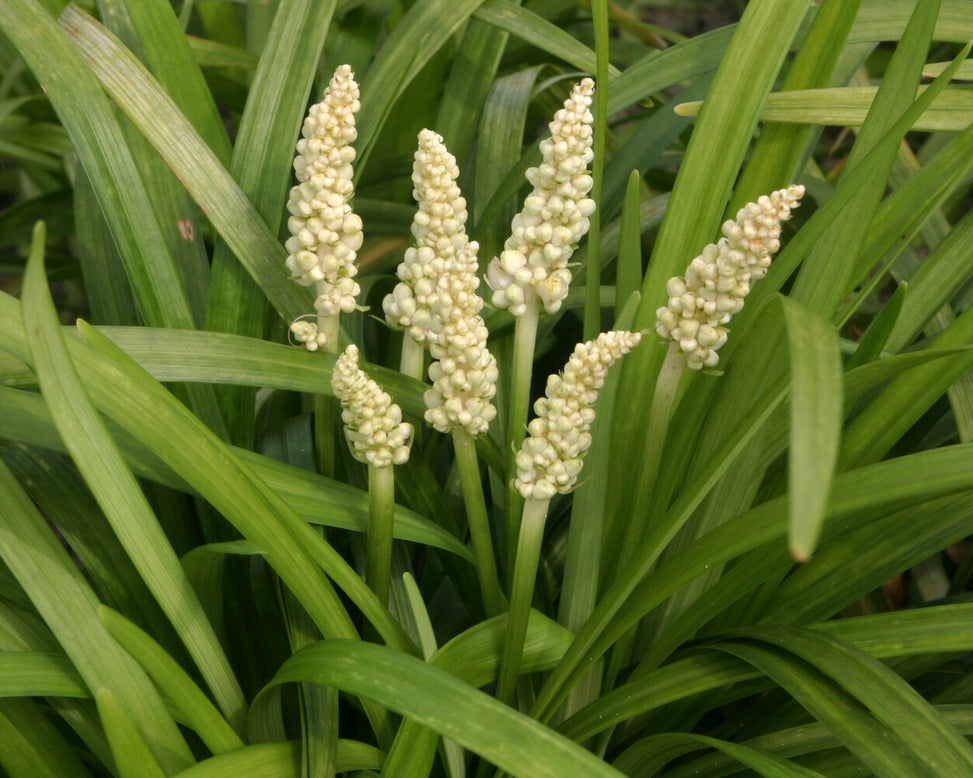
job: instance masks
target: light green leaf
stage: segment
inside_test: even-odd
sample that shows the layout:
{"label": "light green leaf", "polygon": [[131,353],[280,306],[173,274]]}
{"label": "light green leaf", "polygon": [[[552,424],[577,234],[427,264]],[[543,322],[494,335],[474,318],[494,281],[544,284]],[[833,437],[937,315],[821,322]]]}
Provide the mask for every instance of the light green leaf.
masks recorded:
{"label": "light green leaf", "polygon": [[820,773],[769,753],[762,752],[752,747],[705,736],[686,733],[663,733],[646,738],[628,747],[612,764],[627,775],[648,775],[655,769],[663,767],[668,761],[701,748],[715,748],[740,763],[756,771],[767,778],[822,778]]}
{"label": "light green leaf", "polygon": [[58,112],[89,178],[110,227],[145,320],[159,326],[193,327],[193,319],[181,279],[158,223],[150,197],[110,104],[82,58],[72,47],[66,35],[34,0],[13,0],[0,6],[0,24],[45,87],[47,95]]}
{"label": "light green leaf", "polygon": [[[42,252],[33,254],[25,275],[23,313],[34,365],[43,395],[62,438],[122,544],[149,588],[177,630],[227,717],[242,730],[247,710],[244,697],[222,648],[187,580],[177,558],[145,497],[85,393],[66,349],[57,315],[46,284]],[[35,236],[35,242],[43,249],[43,232],[42,228]]]}
{"label": "light green leaf", "polygon": [[[231,448],[237,455],[294,510],[307,522],[360,532],[367,526],[367,492],[352,486],[331,480],[242,449]],[[6,438],[56,451],[67,451],[56,431],[45,406],[38,396],[31,393],[0,387],[0,407],[5,412],[0,417],[0,429]],[[450,533],[402,506],[397,505],[394,531],[397,538],[440,548],[472,562],[472,553]],[[119,443],[128,464],[138,476],[190,493],[192,488],[144,446],[122,432],[119,436]]]}
{"label": "light green leaf", "polygon": [[117,771],[121,778],[165,778],[165,773],[148,748],[123,707],[112,692],[104,688],[98,690],[95,695],[99,713],[108,738]]}
{"label": "light green leaf", "polygon": [[[596,74],[596,60],[595,53],[562,28],[527,9],[506,0],[487,0],[476,11],[474,15],[477,19],[489,23],[562,60],[585,73]],[[612,65],[608,68],[612,76],[619,76],[619,70]]]}
{"label": "light green leaf", "polygon": [[[762,108],[760,119],[767,122],[859,127],[863,124],[877,92],[878,87],[843,87],[800,90],[772,93]],[[946,87],[914,122],[911,130],[927,132],[948,132],[965,130],[973,120],[973,92],[963,87]],[[679,104],[675,110],[681,116],[698,116],[703,102]]]}
{"label": "light green leaf", "polygon": [[[157,758],[170,770],[180,769],[193,761],[191,754],[153,686],[144,673],[110,637],[96,620],[98,600],[60,540],[5,466],[0,462],[0,516],[4,540],[0,545],[0,555],[59,642],[90,690],[110,688],[133,715],[137,714],[140,728]],[[33,252],[38,262],[43,253],[42,230],[34,244]],[[21,348],[26,349],[26,339],[21,329]]]}
{"label": "light green leaf", "polygon": [[[622,775],[588,751],[428,663],[377,645],[347,640],[327,640],[307,647],[285,662],[262,694],[280,684],[290,682],[316,682],[375,700],[387,707],[409,717],[481,755],[512,775],[528,778],[593,778]],[[458,710],[464,711],[463,717],[455,715]]]}
{"label": "light green leaf", "polygon": [[781,629],[752,627],[745,630],[746,637],[778,646],[804,660],[846,689],[868,708],[876,719],[884,723],[907,748],[924,764],[931,775],[960,775],[973,772],[973,747],[926,702],[908,683],[879,661],[837,639],[808,630]]}
{"label": "light green leaf", "polygon": [[61,24],[70,34],[71,41],[84,56],[105,89],[146,137],[176,174],[241,262],[285,320],[289,322],[312,308],[310,294],[294,284],[281,270],[286,255],[282,246],[216,156],[144,67],[104,28],[74,6],[68,6],[61,18]]}
{"label": "light green leaf", "polygon": [[[535,716],[543,719],[552,714],[571,686],[582,676],[589,664],[601,655],[654,607],[714,565],[722,563],[786,534],[786,496],[769,501],[727,522],[696,541],[691,548],[667,560],[665,565],[643,579],[649,567],[644,559],[634,559],[632,571],[624,571],[606,593],[539,694],[534,709]],[[935,497],[963,492],[973,487],[973,473],[967,465],[972,446],[958,445],[902,457],[841,474],[835,479],[827,515],[829,520],[862,514],[870,510],[913,505]],[[666,522],[683,507],[677,504],[670,509]]]}
{"label": "light green leaf", "polygon": [[[953,79],[961,81],[968,81],[973,80],[973,61],[964,61],[953,75]],[[928,63],[923,69],[923,77],[934,78],[938,76],[950,66],[951,62],[946,62]]]}
{"label": "light green leaf", "polygon": [[62,654],[33,652],[1,651],[0,656],[0,697],[40,697],[44,696],[82,698],[89,698],[90,694],[68,658]]}
{"label": "light green leaf", "polygon": [[[584,740],[627,719],[709,690],[749,681],[757,677],[753,667],[732,658],[707,650],[650,671],[632,682],[624,684],[604,695],[558,727],[560,732],[575,740]],[[881,659],[929,653],[967,651],[973,643],[972,605],[956,604],[842,619],[813,625],[813,629],[851,644],[872,656]]]}
{"label": "light green leaf", "polygon": [[0,751],[0,766],[10,778],[89,778],[92,774],[84,765],[70,744],[61,734],[42,707],[27,699],[0,699],[0,742],[4,746]]}
{"label": "light green leaf", "polygon": [[877,721],[856,701],[855,697],[827,678],[815,672],[806,664],[788,653],[760,645],[738,642],[719,643],[719,649],[752,664],[780,685],[817,719],[826,725],[839,741],[861,760],[873,773],[894,778],[932,778],[935,774],[926,769],[920,757],[909,749],[892,730]]}
{"label": "light green leaf", "polygon": [[[190,768],[179,773],[175,778],[238,778],[242,775],[252,778],[301,778],[301,763],[300,744],[297,740],[249,745],[231,752],[206,759]],[[336,768],[340,773],[358,770],[380,770],[385,755],[373,746],[355,741],[338,740]]]}
{"label": "light green leaf", "polygon": [[195,731],[212,753],[216,754],[242,747],[244,743],[184,670],[152,638],[123,616],[103,605],[98,611],[101,622],[109,632],[139,663],[179,713],[181,722]]}
{"label": "light green leaf", "polygon": [[842,370],[838,334],[834,327],[824,318],[811,313],[795,302],[782,296],[790,350],[791,381],[791,436],[789,462],[789,541],[791,552],[798,561],[806,561],[813,552],[824,517],[840,440],[842,421]]}

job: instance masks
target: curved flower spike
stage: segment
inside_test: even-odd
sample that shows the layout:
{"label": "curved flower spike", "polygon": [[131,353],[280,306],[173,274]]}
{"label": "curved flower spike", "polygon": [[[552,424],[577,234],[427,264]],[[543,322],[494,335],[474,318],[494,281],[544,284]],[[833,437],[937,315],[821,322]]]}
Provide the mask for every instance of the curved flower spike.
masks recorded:
{"label": "curved flower spike", "polygon": [[735,220],[727,220],[722,227],[723,237],[715,244],[709,244],[690,264],[684,277],[672,277],[667,284],[668,305],[658,308],[656,330],[661,337],[673,341],[686,356],[688,367],[696,370],[717,365],[718,359],[717,351],[727,340],[727,331],[724,325],[741,309],[753,283],[766,275],[773,254],[780,249],[781,224],[790,218],[792,210],[799,206],[804,190],[804,186],[792,185],[746,205],[738,211]]}
{"label": "curved flower spike", "polygon": [[402,414],[399,406],[393,403],[389,395],[358,366],[359,352],[357,346],[350,344],[336,362],[332,376],[331,385],[335,395],[342,404],[342,418],[345,425],[345,433],[354,458],[380,468],[394,464],[403,464],[408,460],[413,431],[412,425],[402,421]]}
{"label": "curved flower spike", "polygon": [[592,115],[589,109],[595,84],[592,79],[586,78],[577,84],[549,126],[551,136],[540,143],[542,163],[527,170],[526,177],[535,188],[525,200],[523,209],[512,221],[512,232],[499,256],[492,259],[487,272],[487,283],[493,291],[492,301],[495,306],[509,309],[514,316],[524,316],[529,302],[539,299],[548,313],[556,312],[567,295],[571,277],[567,264],[576,246],[589,229],[589,218],[595,209],[595,202],[586,196],[594,184],[586,168],[592,160]]}
{"label": "curved flower spike", "polygon": [[517,473],[514,485],[525,499],[549,500],[557,493],[565,494],[572,491],[582,467],[582,458],[591,444],[590,428],[595,416],[592,406],[612,364],[636,346],[642,337],[640,332],[611,331],[601,334],[597,339],[577,345],[562,374],[548,377],[546,396],[537,400],[534,407],[536,416],[527,427],[529,433],[516,457]]}

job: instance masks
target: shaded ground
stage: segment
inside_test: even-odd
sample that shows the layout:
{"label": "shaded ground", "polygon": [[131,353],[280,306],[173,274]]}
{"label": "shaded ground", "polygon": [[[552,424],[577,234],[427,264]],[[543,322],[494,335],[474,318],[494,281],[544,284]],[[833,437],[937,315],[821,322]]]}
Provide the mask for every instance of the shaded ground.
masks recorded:
{"label": "shaded ground", "polygon": [[692,36],[738,21],[745,4],[742,0],[646,0],[638,3],[630,10],[637,8],[639,17],[648,22]]}

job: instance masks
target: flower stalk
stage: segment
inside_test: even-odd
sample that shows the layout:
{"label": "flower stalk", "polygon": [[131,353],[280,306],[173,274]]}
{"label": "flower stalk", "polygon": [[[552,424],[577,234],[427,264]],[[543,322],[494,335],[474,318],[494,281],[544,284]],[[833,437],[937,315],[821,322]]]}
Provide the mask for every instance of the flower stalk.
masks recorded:
{"label": "flower stalk", "polygon": [[577,346],[561,374],[549,376],[545,395],[534,404],[536,416],[528,426],[528,434],[516,456],[517,473],[514,484],[524,502],[513,574],[507,630],[498,681],[497,698],[509,704],[512,700],[522,656],[526,625],[533,594],[547,514],[551,499],[557,494],[566,494],[574,489],[582,468],[584,456],[591,444],[590,428],[595,416],[593,405],[610,366],[639,343],[642,334],[612,330]]}
{"label": "flower stalk", "polygon": [[679,385],[685,369],[698,370],[715,367],[719,359],[717,351],[728,339],[727,323],[742,309],[753,284],[767,273],[773,254],[779,250],[782,223],[790,218],[804,193],[804,186],[792,185],[751,202],[739,209],[734,220],[727,220],[722,226],[723,237],[716,243],[706,245],[701,254],[691,261],[684,276],[671,278],[666,287],[669,298],[667,305],[657,309],[656,333],[670,342],[666,358],[658,376],[641,460],[644,477],[638,482],[635,498],[621,546],[623,564],[643,537],[647,526],[665,506],[653,504],[657,475]]}
{"label": "flower stalk", "polygon": [[[350,202],[354,194],[352,163],[356,155],[352,144],[357,137],[355,114],[360,109],[359,90],[349,65],[342,65],[335,72],[321,101],[310,108],[302,128],[302,138],[298,141],[294,167],[298,184],[291,189],[288,204],[290,237],[285,245],[288,253],[286,264],[298,284],[315,287],[316,322],[299,320],[291,325],[292,336],[310,351],[322,348],[337,355],[340,313],[354,311],[360,288],[354,279],[357,273],[355,260],[363,239],[361,218],[352,212]],[[334,406],[330,397],[319,395],[315,401],[315,435],[319,472],[329,477],[334,473]]]}
{"label": "flower stalk", "polygon": [[541,499],[529,497],[525,500],[518,538],[516,559],[513,574],[506,633],[495,697],[507,705],[512,704],[520,667],[530,610],[542,546],[545,525],[551,498]]}
{"label": "flower stalk", "polygon": [[508,469],[509,479],[505,509],[504,546],[504,570],[509,574],[513,570],[517,549],[519,529],[519,517],[523,509],[523,498],[514,485],[513,475],[516,471],[516,455],[526,436],[526,423],[530,402],[530,389],[539,313],[537,301],[532,300],[526,305],[524,314],[516,319],[514,336],[512,369],[510,388],[510,402],[508,412],[508,439],[509,452]]}
{"label": "flower stalk", "polygon": [[476,563],[476,570],[486,615],[490,617],[503,613],[507,606],[500,587],[488,514],[482,484],[474,437],[461,427],[453,428],[452,436],[473,552]]}
{"label": "flower stalk", "polygon": [[401,410],[381,388],[358,365],[359,354],[357,346],[350,344],[336,362],[331,382],[335,396],[342,404],[342,419],[345,425],[345,433],[352,455],[369,466],[369,517],[366,570],[366,581],[382,603],[387,603],[390,579],[394,505],[394,464],[403,464],[408,460],[413,431],[411,424],[402,421]]}
{"label": "flower stalk", "polygon": [[368,464],[369,518],[367,537],[366,573],[365,580],[383,603],[388,603],[390,582],[395,494],[394,469],[390,466],[379,466]]}
{"label": "flower stalk", "polygon": [[[503,251],[489,263],[486,279],[493,292],[492,303],[517,317],[508,419],[508,440],[514,452],[518,449],[525,436],[535,340],[540,305],[549,313],[557,312],[567,294],[571,279],[568,263],[578,243],[588,231],[596,202],[587,196],[594,182],[586,169],[593,159],[591,102],[595,84],[591,78],[585,78],[576,85],[549,125],[550,137],[541,141],[542,163],[526,171],[526,177],[534,188],[525,200],[523,210],[514,217]],[[504,558],[506,571],[512,570],[518,532],[517,521],[523,502],[516,490],[510,487],[507,495]],[[508,475],[513,478],[515,465],[512,453],[508,463]]]}
{"label": "flower stalk", "polygon": [[478,293],[478,244],[469,240],[464,229],[468,214],[458,183],[459,168],[439,135],[425,128],[419,134],[412,175],[417,210],[411,227],[416,246],[408,248],[397,272],[400,281],[383,302],[386,319],[393,328],[405,330],[400,366],[403,373],[421,379],[425,346],[434,358],[428,372],[433,386],[424,395],[426,422],[438,431],[452,434],[484,608],[490,616],[502,612],[504,604],[498,581],[492,540],[473,437],[486,431],[496,412],[491,401],[496,391],[497,365],[486,344],[488,332],[480,314],[483,302]]}

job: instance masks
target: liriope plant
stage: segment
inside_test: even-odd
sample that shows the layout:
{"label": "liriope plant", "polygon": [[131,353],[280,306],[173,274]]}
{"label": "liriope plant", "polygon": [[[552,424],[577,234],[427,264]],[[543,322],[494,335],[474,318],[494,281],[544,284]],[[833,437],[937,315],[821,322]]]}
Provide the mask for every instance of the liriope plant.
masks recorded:
{"label": "liriope plant", "polygon": [[970,714],[970,408],[969,202],[973,131],[964,82],[973,11],[964,0],[751,1],[736,24],[692,36],[604,3],[529,5],[423,0],[395,7],[296,0],[245,3],[98,2],[94,9],[54,0],[8,0],[0,5],[0,111],[2,278],[0,348],[0,768],[9,775],[528,776],[973,775]]}

